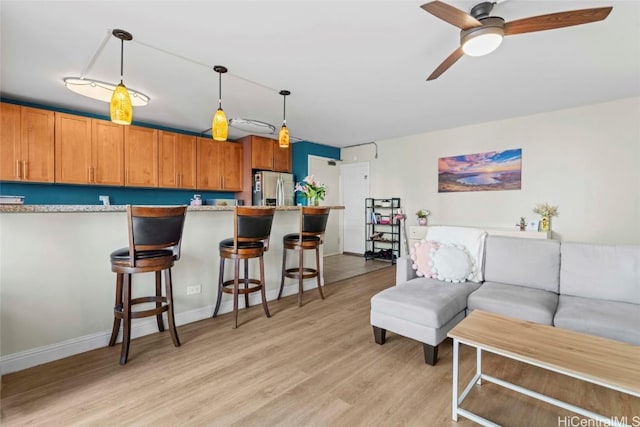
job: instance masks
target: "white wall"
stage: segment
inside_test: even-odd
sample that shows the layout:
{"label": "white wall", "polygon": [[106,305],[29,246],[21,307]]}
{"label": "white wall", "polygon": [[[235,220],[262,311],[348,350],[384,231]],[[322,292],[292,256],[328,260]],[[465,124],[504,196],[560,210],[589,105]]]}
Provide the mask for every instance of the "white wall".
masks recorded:
{"label": "white wall", "polygon": [[[553,238],[574,241],[633,244],[640,244],[640,98],[634,97],[610,102],[394,139],[378,141],[379,159],[373,159],[374,149],[370,146],[342,149],[342,158],[344,162],[371,161],[371,197],[400,197],[408,215],[408,225],[416,224],[415,213],[420,208],[431,210],[430,224],[440,224],[497,227],[514,227],[521,216],[531,219],[539,218],[531,210],[535,204],[545,202],[559,206],[559,216],[552,219]],[[522,190],[511,191],[438,193],[437,160],[441,157],[501,150],[522,147]]]}

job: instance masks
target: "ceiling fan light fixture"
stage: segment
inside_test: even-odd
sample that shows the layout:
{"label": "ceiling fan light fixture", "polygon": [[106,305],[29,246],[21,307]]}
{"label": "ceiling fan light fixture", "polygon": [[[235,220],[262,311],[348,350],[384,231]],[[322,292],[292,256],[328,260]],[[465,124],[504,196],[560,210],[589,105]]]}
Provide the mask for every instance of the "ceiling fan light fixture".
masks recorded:
{"label": "ceiling fan light fixture", "polygon": [[283,123],[279,133],[279,148],[288,148],[290,143],[290,135],[288,129],[286,125],[286,97],[292,93],[287,90],[282,90],[278,93],[283,96]]}
{"label": "ceiling fan light fixture", "polygon": [[469,56],[483,56],[492,52],[498,48],[502,42],[504,35],[504,19],[497,17],[489,17],[480,20],[482,26],[462,30],[460,36],[460,41],[461,47],[464,53]]}
{"label": "ceiling fan light fixture", "polygon": [[[115,84],[79,77],[66,77],[62,79],[66,88],[81,95],[97,100],[105,102],[110,102],[113,94],[116,88]],[[146,106],[150,100],[150,97],[140,92],[129,87],[127,89],[133,106]]]}
{"label": "ceiling fan light fixture", "polygon": [[228,122],[225,114],[222,108],[221,103],[221,75],[229,70],[226,67],[217,65],[212,68],[219,74],[219,105],[217,110],[212,120],[212,139],[219,141],[226,141],[228,137]]}

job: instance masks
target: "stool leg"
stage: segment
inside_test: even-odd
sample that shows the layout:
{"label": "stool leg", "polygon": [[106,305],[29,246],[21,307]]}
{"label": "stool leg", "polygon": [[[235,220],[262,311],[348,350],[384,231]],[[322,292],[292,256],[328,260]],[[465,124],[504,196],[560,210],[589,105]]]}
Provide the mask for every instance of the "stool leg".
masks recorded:
{"label": "stool leg", "polygon": [[[161,287],[162,282],[161,271],[155,271],[155,278],[156,296],[158,297],[162,296],[162,292]],[[164,324],[163,320],[162,313],[156,314],[156,316],[159,333],[164,331]],[[160,308],[162,306],[162,302],[156,300],[156,308]]]}
{"label": "stool leg", "polygon": [[316,260],[316,265],[317,283],[318,289],[322,300],[324,297],[321,282],[321,274],[319,250],[319,246],[317,246],[315,250]]}
{"label": "stool leg", "polygon": [[[244,286],[245,290],[248,289],[249,284],[248,265],[248,259],[244,259]],[[245,308],[249,308],[249,294],[245,292],[244,296],[245,302]]]}
{"label": "stool leg", "polygon": [[237,257],[234,261],[234,287],[233,294],[234,302],[233,300],[234,310],[234,324],[233,329],[237,328],[238,312],[238,304],[239,282],[239,267],[240,261]]}
{"label": "stool leg", "polygon": [[298,281],[299,288],[298,291],[298,306],[301,307],[302,305],[303,283],[303,273],[304,269],[303,265],[304,257],[304,252],[302,248],[300,248],[299,251],[299,256]]}
{"label": "stool leg", "polygon": [[120,364],[122,365],[126,364],[128,357],[130,338],[131,314],[131,274],[126,274],[124,277],[124,288],[123,297],[124,297],[122,313],[124,322]]}
{"label": "stool leg", "polygon": [[116,311],[120,312],[122,308],[122,286],[123,274],[117,272],[116,281],[116,290],[114,312],[114,319],[111,337],[110,336],[109,346],[114,346],[120,329],[121,322],[121,318],[115,316]]}
{"label": "stool leg", "polygon": [[262,304],[266,317],[271,317],[268,308],[266,297],[266,285],[264,269],[264,259],[262,255],[259,257],[260,271],[261,292],[262,300]]}
{"label": "stool leg", "polygon": [[284,285],[286,270],[286,258],[287,250],[284,246],[283,248],[282,267],[281,282],[277,300],[278,299],[280,299],[282,295]]}
{"label": "stool leg", "polygon": [[[174,305],[172,295],[172,284],[171,269],[169,268],[165,270],[165,281],[167,304],[169,305],[167,314],[170,333],[175,347],[179,347],[180,343],[179,339],[175,325],[174,312]],[[161,313],[159,316],[161,317]]]}
{"label": "stool leg", "polygon": [[216,304],[212,317],[215,317],[217,314],[221,304],[224,276],[224,274],[225,258],[221,256],[220,259],[219,273],[218,288],[218,292]]}

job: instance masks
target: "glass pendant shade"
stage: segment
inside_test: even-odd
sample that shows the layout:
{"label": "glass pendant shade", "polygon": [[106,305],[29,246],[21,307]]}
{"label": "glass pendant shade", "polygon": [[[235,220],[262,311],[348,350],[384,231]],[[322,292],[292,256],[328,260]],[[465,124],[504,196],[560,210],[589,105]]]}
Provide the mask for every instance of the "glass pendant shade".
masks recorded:
{"label": "glass pendant shade", "polygon": [[132,121],[132,111],[133,111],[131,99],[127,89],[121,81],[115,89],[111,98],[110,105],[110,116],[112,122],[123,125],[130,125]]}
{"label": "glass pendant shade", "polygon": [[214,140],[221,141],[226,141],[228,136],[228,122],[225,114],[221,107],[216,112],[213,118],[212,123],[212,136]]}
{"label": "glass pendant shade", "polygon": [[287,127],[284,123],[280,129],[279,136],[279,147],[281,148],[285,148],[289,147],[290,138],[289,136],[289,132]]}

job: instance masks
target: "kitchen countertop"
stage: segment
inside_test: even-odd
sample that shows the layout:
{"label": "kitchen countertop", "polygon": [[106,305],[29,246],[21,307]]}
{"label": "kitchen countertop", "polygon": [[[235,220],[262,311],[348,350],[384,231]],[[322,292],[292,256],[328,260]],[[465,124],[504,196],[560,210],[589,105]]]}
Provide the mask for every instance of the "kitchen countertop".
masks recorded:
{"label": "kitchen countertop", "polygon": [[[126,212],[126,205],[33,205],[22,205],[18,204],[12,205],[0,205],[0,213],[72,213],[95,212]],[[223,206],[203,205],[201,206],[188,206],[188,211],[201,211],[205,212],[214,211],[233,211],[235,206]],[[298,210],[299,206],[278,206],[275,211],[294,211]],[[344,206],[319,206],[334,209],[344,209]]]}

